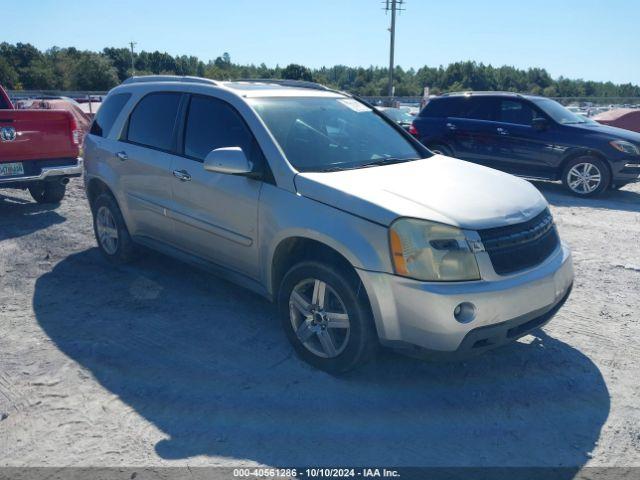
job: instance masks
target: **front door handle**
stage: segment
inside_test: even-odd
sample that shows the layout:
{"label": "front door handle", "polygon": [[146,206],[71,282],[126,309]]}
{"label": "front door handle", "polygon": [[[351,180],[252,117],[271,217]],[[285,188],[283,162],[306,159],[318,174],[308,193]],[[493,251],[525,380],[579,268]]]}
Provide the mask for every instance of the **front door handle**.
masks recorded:
{"label": "front door handle", "polygon": [[128,159],[128,155],[123,151],[119,151],[121,152],[117,152],[116,155],[117,158],[122,161],[126,161]]}
{"label": "front door handle", "polygon": [[453,131],[457,130],[457,126],[456,125],[451,123],[447,123],[446,126],[449,130]]}
{"label": "front door handle", "polygon": [[181,181],[186,182],[191,180],[191,176],[187,171],[183,169],[184,170],[174,170],[173,173],[174,177],[178,178]]}
{"label": "front door handle", "polygon": [[509,133],[506,129],[499,127],[496,130],[498,134],[503,135],[508,135]]}

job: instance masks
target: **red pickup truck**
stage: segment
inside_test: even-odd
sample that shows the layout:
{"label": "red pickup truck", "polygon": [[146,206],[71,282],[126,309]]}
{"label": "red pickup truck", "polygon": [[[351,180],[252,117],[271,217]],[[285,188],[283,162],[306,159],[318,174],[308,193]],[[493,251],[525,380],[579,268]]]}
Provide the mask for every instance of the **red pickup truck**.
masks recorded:
{"label": "red pickup truck", "polygon": [[63,197],[70,177],[80,176],[82,171],[82,161],[79,156],[82,133],[70,112],[59,110],[16,110],[2,86],[0,86],[0,189],[5,188],[28,189],[33,198],[40,203],[58,203]]}

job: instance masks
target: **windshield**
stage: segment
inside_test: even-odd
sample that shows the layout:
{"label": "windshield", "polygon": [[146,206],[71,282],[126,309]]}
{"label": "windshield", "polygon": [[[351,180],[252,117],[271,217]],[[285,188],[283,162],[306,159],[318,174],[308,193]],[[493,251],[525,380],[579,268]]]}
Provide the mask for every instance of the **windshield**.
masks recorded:
{"label": "windshield", "polygon": [[424,156],[405,138],[370,108],[354,99],[342,97],[338,98],[289,97],[285,98],[254,98],[249,101],[263,120],[281,147],[290,163],[299,171],[330,171],[414,160]]}
{"label": "windshield", "polygon": [[533,101],[539,107],[555,121],[561,124],[575,124],[588,123],[586,118],[582,116],[572,112],[554,100],[548,99],[537,99]]}

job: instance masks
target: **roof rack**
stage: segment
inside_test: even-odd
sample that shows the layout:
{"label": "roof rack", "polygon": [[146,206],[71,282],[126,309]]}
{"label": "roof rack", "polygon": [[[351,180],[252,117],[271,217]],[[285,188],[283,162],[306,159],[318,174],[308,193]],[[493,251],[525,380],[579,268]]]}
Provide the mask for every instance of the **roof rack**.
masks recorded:
{"label": "roof rack", "polygon": [[126,79],[123,84],[141,83],[160,82],[170,82],[193,83],[199,83],[215,85],[219,85],[219,82],[211,79],[189,76],[165,75],[148,75],[146,76],[134,76]]}
{"label": "roof rack", "polygon": [[290,87],[305,88],[318,90],[331,91],[337,91],[324,85],[315,82],[299,80],[282,79],[260,78],[252,78],[248,79],[244,79],[232,80],[231,82],[263,83]]}

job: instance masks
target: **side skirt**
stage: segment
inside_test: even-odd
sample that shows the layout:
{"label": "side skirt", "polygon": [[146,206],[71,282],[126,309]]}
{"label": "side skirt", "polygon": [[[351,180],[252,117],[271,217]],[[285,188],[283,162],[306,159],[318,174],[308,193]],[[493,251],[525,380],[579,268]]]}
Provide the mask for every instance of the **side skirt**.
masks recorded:
{"label": "side skirt", "polygon": [[251,291],[267,299],[268,301],[273,302],[273,297],[261,283],[254,279],[220,265],[179,249],[163,242],[144,236],[135,236],[131,239],[136,243],[174,258],[178,260],[191,265]]}

